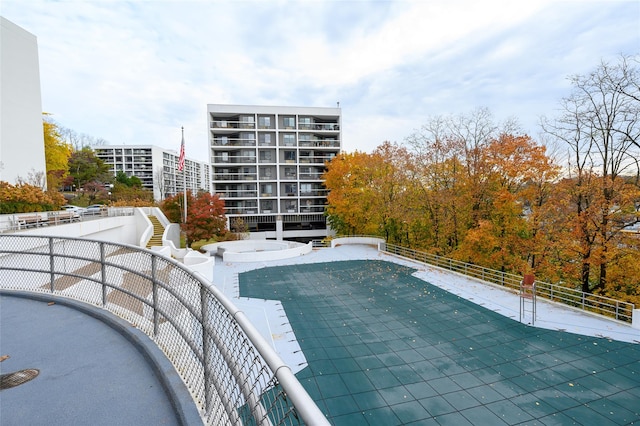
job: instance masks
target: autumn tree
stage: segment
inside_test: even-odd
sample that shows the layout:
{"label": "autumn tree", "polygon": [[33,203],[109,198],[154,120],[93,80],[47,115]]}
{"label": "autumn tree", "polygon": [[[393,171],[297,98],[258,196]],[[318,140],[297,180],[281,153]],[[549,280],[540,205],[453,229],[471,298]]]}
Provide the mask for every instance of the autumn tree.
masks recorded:
{"label": "autumn tree", "polygon": [[47,186],[50,190],[57,191],[61,186],[64,179],[68,173],[68,161],[71,154],[71,148],[62,138],[57,124],[49,118],[48,114],[44,114],[43,122],[44,140],[45,156],[46,168]]}
{"label": "autumn tree", "polygon": [[375,167],[375,162],[380,160],[381,157],[357,151],[353,153],[343,153],[336,156],[328,163],[327,170],[323,176],[326,188],[330,191],[327,198],[328,205],[326,212],[328,222],[333,230],[340,234],[376,234],[378,226],[373,219],[375,193],[370,185]]}
{"label": "autumn tree", "polygon": [[414,180],[420,193],[417,204],[411,211],[420,212],[420,226],[414,226],[414,230],[418,232],[416,240],[423,242],[424,246],[437,254],[446,255],[455,250],[464,239],[469,230],[478,227],[480,221],[489,219],[492,207],[489,196],[490,189],[489,172],[486,160],[486,150],[490,143],[501,135],[514,132],[518,127],[513,119],[500,123],[496,122],[487,108],[478,108],[467,114],[429,117],[425,124],[406,139],[415,157]]}
{"label": "autumn tree", "polygon": [[380,235],[393,242],[397,242],[406,234],[403,209],[406,204],[403,200],[406,187],[404,182],[403,171],[397,166],[407,154],[405,150],[397,145],[386,142],[370,154],[359,152],[338,155],[330,162],[324,175],[325,185],[329,191],[327,213],[329,224],[337,233],[351,235],[357,234]]}
{"label": "autumn tree", "polygon": [[[565,217],[573,219],[567,227],[575,230],[574,237],[580,240],[581,275],[580,280],[582,290],[586,292],[605,291],[608,284],[607,270],[617,258],[620,244],[621,231],[640,220],[635,194],[637,190],[638,180],[630,186],[625,176],[639,175],[638,160],[640,156],[640,102],[639,98],[640,74],[630,58],[622,57],[619,62],[612,64],[602,62],[592,73],[570,77],[573,89],[570,95],[561,101],[562,113],[556,118],[551,120],[543,119],[544,130],[568,147],[568,170],[574,187],[568,186],[574,214]],[[597,278],[592,278],[592,271],[597,268]]]}
{"label": "autumn tree", "polygon": [[[175,195],[167,197],[160,203],[160,207],[163,212],[167,218],[171,223],[183,223],[184,219],[184,193],[180,193]],[[188,192],[188,197],[190,196],[190,192]]]}
{"label": "autumn tree", "polygon": [[440,255],[446,255],[456,248],[467,232],[470,221],[470,200],[464,200],[463,191],[467,178],[462,161],[464,152],[458,139],[454,139],[450,128],[451,122],[449,117],[436,116],[429,119],[423,126],[408,137],[407,141],[413,152],[414,164],[412,169],[413,174],[414,202],[411,209],[415,246],[428,250]]}
{"label": "autumn tree", "polygon": [[176,223],[181,223],[181,229],[185,232],[187,245],[188,247],[193,242],[201,240],[205,240],[224,235],[227,231],[226,226],[226,218],[224,212],[224,201],[220,199],[218,195],[212,195],[207,192],[200,192],[194,197],[190,191],[187,191],[187,220],[185,224],[183,217],[183,202],[184,194],[180,193],[174,196],[166,198],[161,204],[161,209],[170,221]]}
{"label": "autumn tree", "polygon": [[0,214],[7,214],[29,212],[58,210],[60,206],[65,203],[64,197],[57,192],[45,191],[41,188],[27,183],[21,183],[14,185],[8,183],[0,180]]}
{"label": "autumn tree", "polygon": [[480,157],[487,175],[484,202],[488,207],[479,220],[478,226],[471,227],[453,256],[505,272],[526,273],[535,267],[534,255],[545,253],[538,246],[540,242],[541,223],[539,219],[539,208],[548,201],[546,183],[551,183],[557,174],[558,169],[546,154],[546,148],[536,143],[527,135],[517,136],[509,134],[502,134],[481,150]]}
{"label": "autumn tree", "polygon": [[376,234],[381,234],[387,241],[398,244],[403,243],[408,244],[409,234],[411,225],[412,191],[413,187],[412,172],[414,163],[411,155],[407,149],[397,144],[386,141],[375,149],[372,154],[373,162],[370,166],[372,170],[371,179],[369,184],[371,191],[375,194],[373,219],[379,224]]}

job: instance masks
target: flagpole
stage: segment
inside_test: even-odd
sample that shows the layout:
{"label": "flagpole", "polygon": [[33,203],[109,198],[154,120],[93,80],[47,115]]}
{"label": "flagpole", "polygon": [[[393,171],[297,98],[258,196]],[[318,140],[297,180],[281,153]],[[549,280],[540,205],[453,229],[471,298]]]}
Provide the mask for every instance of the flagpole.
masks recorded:
{"label": "flagpole", "polygon": [[[186,164],[184,164],[182,168],[183,176],[183,195],[184,217],[184,222],[186,225],[187,219],[187,198],[186,175]],[[182,136],[181,149],[182,150],[181,155],[184,156],[184,127],[181,127],[182,132]],[[183,156],[182,161],[186,162]]]}

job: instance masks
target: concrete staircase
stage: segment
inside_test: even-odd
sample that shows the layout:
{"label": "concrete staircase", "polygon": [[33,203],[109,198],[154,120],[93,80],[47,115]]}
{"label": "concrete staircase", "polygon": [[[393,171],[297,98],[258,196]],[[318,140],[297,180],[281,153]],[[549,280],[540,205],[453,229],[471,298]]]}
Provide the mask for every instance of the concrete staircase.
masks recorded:
{"label": "concrete staircase", "polygon": [[164,226],[160,222],[156,216],[150,215],[149,214],[148,218],[151,222],[153,226],[154,230],[153,235],[147,244],[146,248],[149,248],[153,246],[162,246],[162,238],[164,231]]}

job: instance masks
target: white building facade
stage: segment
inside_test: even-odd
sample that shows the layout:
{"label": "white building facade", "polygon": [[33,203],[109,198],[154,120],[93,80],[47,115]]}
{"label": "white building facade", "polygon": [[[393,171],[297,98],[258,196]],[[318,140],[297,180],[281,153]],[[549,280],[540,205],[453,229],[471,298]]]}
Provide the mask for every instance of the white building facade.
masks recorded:
{"label": "white building facade", "polygon": [[253,233],[262,233],[265,238],[304,240],[325,237],[330,233],[324,214],[327,194],[322,177],[327,163],[341,151],[341,108],[264,106],[210,104],[206,107],[209,130],[210,161],[212,168],[211,192],[223,198],[230,228],[234,229],[239,219]]}
{"label": "white building facade", "polygon": [[23,29],[5,18],[0,17],[0,180],[15,184],[18,178],[27,179],[30,173],[46,173],[42,111],[38,48],[36,36]]}
{"label": "white building facade", "polygon": [[210,191],[210,167],[208,163],[185,158],[184,172],[178,170],[179,153],[173,150],[168,150],[152,145],[110,145],[106,146],[93,146],[96,156],[107,164],[114,176],[121,170],[129,177],[136,176],[141,180],[143,187],[153,191],[155,200],[159,201],[182,192],[186,180],[186,188],[195,194],[199,191]]}

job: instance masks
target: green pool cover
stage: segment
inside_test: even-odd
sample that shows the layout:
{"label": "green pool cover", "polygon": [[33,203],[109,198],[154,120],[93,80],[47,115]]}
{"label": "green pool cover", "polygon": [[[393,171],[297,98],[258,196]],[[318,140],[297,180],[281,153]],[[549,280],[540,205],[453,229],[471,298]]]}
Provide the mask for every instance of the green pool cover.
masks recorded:
{"label": "green pool cover", "polygon": [[362,260],[264,268],[240,274],[240,296],[281,300],[309,365],[296,375],[333,425],[498,425],[502,424],[551,425],[565,424],[616,425],[640,422],[640,345],[535,328],[514,321],[411,276],[413,269],[388,262]]}

